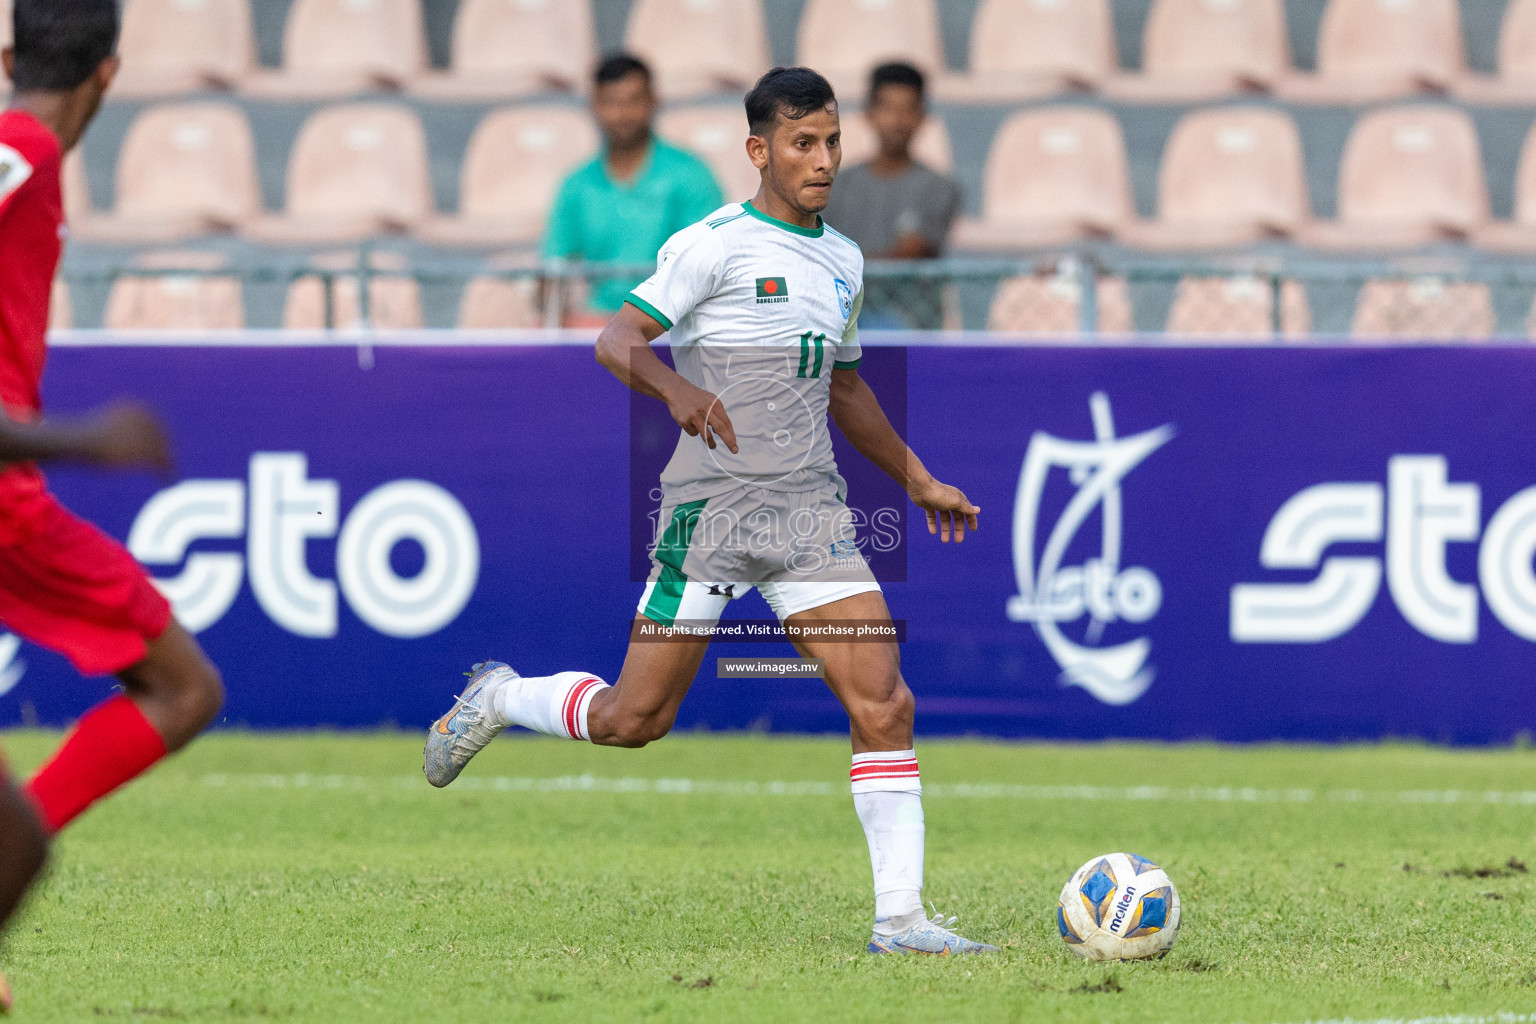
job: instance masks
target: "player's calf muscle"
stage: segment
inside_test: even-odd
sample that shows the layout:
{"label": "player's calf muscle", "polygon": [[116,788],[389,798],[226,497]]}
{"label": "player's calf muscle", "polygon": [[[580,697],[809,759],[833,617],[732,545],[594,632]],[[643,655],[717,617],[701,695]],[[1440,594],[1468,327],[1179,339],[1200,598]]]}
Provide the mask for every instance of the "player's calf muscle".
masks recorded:
{"label": "player's calf muscle", "polygon": [[220,674],[195,641],[182,627],[173,623],[162,636],[150,645],[149,657],[121,675],[125,688],[164,739],[168,750],[174,751],[188,743],[212,721],[223,703],[224,690]]}

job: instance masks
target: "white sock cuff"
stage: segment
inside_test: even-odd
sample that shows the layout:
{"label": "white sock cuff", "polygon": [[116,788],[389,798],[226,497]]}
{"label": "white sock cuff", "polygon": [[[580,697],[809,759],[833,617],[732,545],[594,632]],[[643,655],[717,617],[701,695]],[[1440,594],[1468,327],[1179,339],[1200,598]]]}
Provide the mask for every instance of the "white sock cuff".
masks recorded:
{"label": "white sock cuff", "polygon": [[851,790],[854,794],[877,792],[902,792],[921,793],[919,767],[914,748],[897,751],[868,752],[853,755],[850,774]]}

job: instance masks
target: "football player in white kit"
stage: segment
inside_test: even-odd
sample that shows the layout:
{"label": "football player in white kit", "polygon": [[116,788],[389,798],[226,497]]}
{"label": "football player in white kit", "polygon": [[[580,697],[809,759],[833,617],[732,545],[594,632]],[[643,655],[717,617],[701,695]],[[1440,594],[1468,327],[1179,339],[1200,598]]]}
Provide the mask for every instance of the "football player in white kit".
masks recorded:
{"label": "football player in white kit", "polygon": [[[749,155],[762,177],[754,199],[728,205],[667,240],[653,276],[637,287],[597,341],[597,359],[631,389],[663,401],[683,432],[661,479],[663,497],[650,576],[637,611],[637,627],[688,629],[664,643],[633,640],[614,685],[586,671],[522,677],[500,661],[478,664],[454,706],[430,729],[424,768],[432,785],[447,786],[484,745],[508,725],[603,745],[639,747],[666,735],[709,647],[708,631],[730,600],[756,587],[788,628],[847,621],[889,624],[889,610],[860,550],[827,430],[828,413],[855,448],[903,485],[942,542],[976,529],[978,510],[958,488],[937,481],[893,429],[868,385],[859,377],[863,257],[855,244],[821,221],[841,160],[838,105],[828,81],[807,68],[778,68],[763,76],[746,99]],[[825,681],[850,715],[852,745],[851,792],[871,850],[876,903],[870,953],[978,953],[996,950],[950,931],[954,918],[928,918],[922,903],[924,820],[913,735],[914,699],[899,670],[898,644],[794,637],[800,655],[824,661]],[[677,370],[670,369],[649,346],[668,332]]]}

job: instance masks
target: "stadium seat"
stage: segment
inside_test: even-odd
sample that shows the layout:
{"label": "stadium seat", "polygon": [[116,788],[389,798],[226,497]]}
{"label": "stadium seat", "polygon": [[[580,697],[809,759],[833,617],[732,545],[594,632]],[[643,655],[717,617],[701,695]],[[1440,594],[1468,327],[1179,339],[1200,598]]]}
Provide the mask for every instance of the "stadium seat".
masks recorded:
{"label": "stadium seat", "polygon": [[[1271,278],[1249,274],[1230,276],[1185,276],[1177,284],[1166,328],[1170,340],[1267,341],[1276,338],[1275,285]],[[1311,331],[1311,320],[1305,288],[1295,280],[1280,281],[1279,336],[1286,338],[1305,338]]]}
{"label": "stadium seat", "polygon": [[286,191],[286,216],[256,218],[245,227],[252,239],[275,244],[318,244],[353,240],[376,234],[413,230],[432,213],[433,203],[425,136],[420,120],[411,109],[393,103],[341,104],[320,109],[309,117],[298,134],[289,160]]}
{"label": "stadium seat", "polygon": [[999,130],[987,158],[980,220],[961,218],[951,243],[960,250],[1011,250],[1057,245],[1084,238],[1113,236],[1133,215],[1124,139],[1118,121],[1106,110],[1074,106],[1036,108],[1012,115]]}
{"label": "stadium seat", "polygon": [[255,96],[277,99],[337,96],[374,89],[400,91],[425,72],[428,63],[426,39],[420,0],[295,0],[289,11],[284,34],[283,68],[276,72],[257,72],[248,78],[244,90]]}
{"label": "stadium seat", "polygon": [[1358,296],[1351,331],[1353,338],[1364,340],[1436,341],[1483,340],[1493,336],[1496,322],[1490,289],[1486,284],[1470,282],[1445,282],[1433,276],[1410,280],[1371,280],[1363,286]]}
{"label": "stadium seat", "polygon": [[507,98],[551,89],[566,92],[584,91],[596,60],[597,48],[591,6],[586,0],[462,0],[453,25],[451,68],[445,73],[427,72],[412,85],[417,94],[434,99],[467,100]]}
{"label": "stadium seat", "polygon": [[543,315],[540,309],[538,281],[532,277],[514,279],[480,276],[468,281],[461,298],[457,326],[461,330],[531,329],[543,327]]}
{"label": "stadium seat", "polygon": [[1493,76],[1469,75],[1458,87],[1458,97],[1465,102],[1479,105],[1508,104],[1530,105],[1536,102],[1536,0],[1510,0],[1504,11],[1497,44],[1497,74]]}
{"label": "stadium seat", "polygon": [[944,100],[983,103],[1007,103],[1067,90],[1092,90],[1116,72],[1118,65],[1109,0],[983,0],[972,19],[968,76],[940,77],[935,83],[935,95]]}
{"label": "stadium seat", "polygon": [[73,236],[79,233],[80,227],[94,219],[93,205],[85,166],[83,149],[78,146],[64,158],[61,174],[61,182],[66,221]]}
{"label": "stadium seat", "polygon": [[[242,329],[245,322],[240,279],[232,276],[187,273],[183,274],[131,275],[119,277],[111,286],[104,315],[104,325],[107,329],[129,331],[154,330],[218,331]],[[159,252],[142,255],[137,262],[146,269],[208,271],[220,269],[225,263],[223,255],[207,252]]]}
{"label": "stadium seat", "polygon": [[1282,0],[1154,0],[1144,28],[1141,74],[1118,77],[1105,83],[1105,91],[1115,97],[1145,102],[1191,102],[1235,92],[1269,92],[1291,73],[1290,49]]}
{"label": "stadium seat", "polygon": [[50,300],[48,331],[60,331],[72,329],[74,322],[71,294],[67,284],[62,278],[56,278],[52,284]]}
{"label": "stadium seat", "polygon": [[746,154],[747,125],[741,107],[712,105],[669,110],[657,120],[657,131],[661,136],[697,155],[708,164],[721,188],[726,202],[738,202],[753,198],[760,185],[760,175]]}
{"label": "stadium seat", "polygon": [[1156,222],[1128,225],[1121,236],[1130,245],[1152,249],[1200,249],[1242,245],[1268,238],[1289,237],[1310,217],[1301,139],[1294,121],[1283,111],[1271,108],[1224,107],[1187,113],[1172,131],[1164,148],[1159,176],[1159,216]]}
{"label": "stadium seat", "polygon": [[1473,239],[1478,246],[1492,251],[1516,253],[1536,253],[1536,124],[1525,137],[1517,167],[1514,185],[1513,218],[1509,221],[1492,222],[1475,231]]}
{"label": "stadium seat", "polygon": [[252,132],[242,108],[222,101],[149,106],[135,119],[123,143],[116,168],[116,205],[112,217],[93,217],[79,233],[86,240],[102,242],[150,242],[184,238],[205,233],[232,231],[260,214],[261,205]]}
{"label": "stadium seat", "polygon": [[250,0],[127,0],[123,9],[119,50],[123,66],[113,86],[114,97],[163,96],[209,88],[227,90],[239,86],[256,65]]}
{"label": "stadium seat", "polygon": [[[1075,277],[1057,273],[1042,273],[1008,278],[999,283],[990,307],[987,330],[1014,335],[1044,337],[1066,337],[1080,334],[1082,286]],[[1131,305],[1126,280],[1119,278],[1099,278],[1096,283],[1097,313],[1097,333],[1104,335],[1122,335],[1132,333]]]}
{"label": "stadium seat", "polygon": [[1357,121],[1346,144],[1339,173],[1337,222],[1315,222],[1299,231],[1296,239],[1306,245],[1330,249],[1385,249],[1411,247],[1445,239],[1462,240],[1489,220],[1489,203],[1477,135],[1470,117],[1459,108],[1411,105],[1373,111]]}
{"label": "stadium seat", "polygon": [[630,12],[625,38],[626,48],[648,62],[655,73],[658,92],[667,99],[720,91],[745,92],[772,64],[761,0],[636,0]]}
{"label": "stadium seat", "polygon": [[589,114],[581,108],[540,105],[507,108],[491,113],[479,125],[469,143],[462,165],[458,215],[432,219],[416,229],[418,238],[434,244],[460,246],[486,246],[536,242],[544,228],[548,210],[564,177],[573,167],[591,158],[599,147],[599,136]]}
{"label": "stadium seat", "polygon": [[[930,114],[913,141],[912,150],[915,159],[931,169],[945,175],[953,173],[953,153],[950,136],[945,121],[938,114]],[[878,141],[873,129],[863,114],[845,110],[842,117],[842,169],[874,158],[878,149]]]}
{"label": "stadium seat", "polygon": [[945,62],[935,0],[807,0],[798,26],[797,59],[799,64],[815,68],[829,79],[840,96],[860,96],[866,91],[868,71],[885,60],[907,60],[935,78],[945,73]]}
{"label": "stadium seat", "polygon": [[1330,0],[1323,14],[1317,45],[1317,74],[1292,76],[1283,83],[1284,95],[1299,102],[1362,103],[1409,93],[1442,93],[1458,85],[1468,73],[1458,0]]}

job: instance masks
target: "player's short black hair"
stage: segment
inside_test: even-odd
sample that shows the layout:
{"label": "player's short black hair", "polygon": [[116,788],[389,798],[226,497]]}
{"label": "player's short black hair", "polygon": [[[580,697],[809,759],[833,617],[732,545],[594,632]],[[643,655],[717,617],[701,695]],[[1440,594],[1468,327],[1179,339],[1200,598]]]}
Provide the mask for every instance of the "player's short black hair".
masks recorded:
{"label": "player's short black hair", "polygon": [[834,90],[825,77],[808,67],[775,67],[762,76],[745,98],[745,108],[751,134],[765,138],[774,128],[778,117],[797,120],[836,101]]}
{"label": "player's short black hair", "polygon": [[925,76],[918,68],[907,62],[895,61],[880,64],[872,70],[869,81],[868,102],[872,105],[880,88],[890,85],[910,87],[916,90],[920,102],[925,98]]}
{"label": "player's short black hair", "polygon": [[616,52],[606,56],[599,64],[594,74],[594,85],[598,87],[620,81],[632,74],[640,74],[645,80],[648,87],[652,84],[652,72],[647,64],[634,55],[624,52]]}
{"label": "player's short black hair", "polygon": [[119,14],[116,0],[15,0],[13,8],[14,88],[18,91],[70,91],[85,82],[116,49],[119,29]]}

